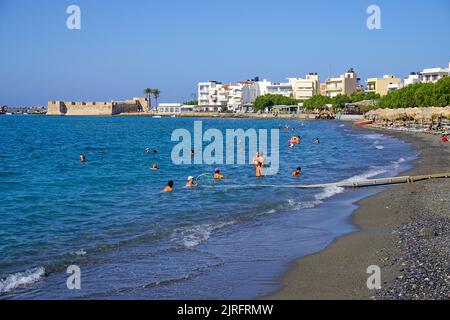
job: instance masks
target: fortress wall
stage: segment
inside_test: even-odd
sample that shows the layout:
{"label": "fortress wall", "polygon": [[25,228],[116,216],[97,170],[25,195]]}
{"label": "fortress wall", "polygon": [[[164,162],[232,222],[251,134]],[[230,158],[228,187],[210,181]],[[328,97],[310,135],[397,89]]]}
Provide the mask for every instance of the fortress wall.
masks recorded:
{"label": "fortress wall", "polygon": [[85,101],[74,102],[70,101],[48,101],[48,110],[47,115],[57,115],[80,116],[109,116],[122,113],[138,112],[140,108],[142,111],[139,100],[133,99],[134,100],[119,101],[107,102]]}
{"label": "fortress wall", "polygon": [[56,116],[62,115],[64,110],[63,103],[60,101],[50,101],[49,100],[48,105],[47,115]]}
{"label": "fortress wall", "polygon": [[114,102],[112,108],[112,115],[123,113],[137,112],[138,110],[138,104],[133,100],[128,100],[130,101],[126,101]]}
{"label": "fortress wall", "polygon": [[65,115],[74,116],[105,116],[112,115],[112,102],[64,102],[67,109]]}

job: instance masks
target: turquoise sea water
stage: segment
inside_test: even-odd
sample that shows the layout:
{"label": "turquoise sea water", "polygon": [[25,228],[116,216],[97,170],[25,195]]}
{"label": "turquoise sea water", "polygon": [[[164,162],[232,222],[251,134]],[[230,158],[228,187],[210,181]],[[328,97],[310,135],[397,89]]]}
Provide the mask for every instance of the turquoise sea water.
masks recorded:
{"label": "turquoise sea water", "polygon": [[[321,250],[338,236],[355,230],[349,219],[355,201],[377,190],[345,190],[340,188],[298,189],[257,186],[324,183],[353,179],[395,175],[405,168],[415,155],[408,145],[381,134],[352,129],[351,125],[335,122],[267,120],[202,119],[204,129],[264,128],[271,129],[287,124],[297,128],[296,133],[302,136],[303,142],[292,150],[286,147],[292,132],[280,132],[280,169],[279,174],[256,179],[251,165],[220,165],[226,180],[191,190],[183,189],[187,176],[213,171],[218,165],[173,165],[169,154],[176,143],[171,141],[171,132],[181,127],[192,131],[195,120],[186,118],[100,117],[60,117],[0,116],[2,137],[0,147],[0,298],[14,298],[151,299],[250,298],[269,293],[277,288],[280,275],[292,259]],[[81,268],[81,290],[67,290],[66,267],[75,264]],[[170,178],[175,181],[175,191],[169,195],[160,192]],[[290,177],[297,164],[302,166],[303,174],[301,178]],[[157,154],[145,154],[146,147],[160,150]],[[80,153],[87,155],[87,163],[79,163]],[[155,161],[160,166],[158,171],[148,170]],[[321,140],[320,146],[311,143],[317,135]]]}

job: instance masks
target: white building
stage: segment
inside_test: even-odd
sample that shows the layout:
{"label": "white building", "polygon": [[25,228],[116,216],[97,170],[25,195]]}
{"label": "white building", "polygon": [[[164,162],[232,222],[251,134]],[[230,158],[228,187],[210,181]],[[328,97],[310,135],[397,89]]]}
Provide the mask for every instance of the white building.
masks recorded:
{"label": "white building", "polygon": [[320,94],[320,84],[319,77],[317,73],[310,73],[304,78],[288,78],[289,83],[290,83],[292,88],[293,98],[302,101],[302,102],[310,98],[315,95]]}
{"label": "white building", "polygon": [[293,95],[292,90],[292,85],[289,83],[274,83],[265,79],[257,82],[258,88],[258,95],[273,94],[279,94],[285,96],[290,97]]}
{"label": "white building", "polygon": [[424,83],[431,82],[436,82],[444,77],[449,76],[450,72],[450,62],[448,68],[442,68],[440,67],[423,69],[423,70],[424,71],[420,72],[420,76],[421,82],[426,82]]}
{"label": "white building", "polygon": [[198,83],[198,104],[201,106],[223,106],[227,104],[222,104],[226,100],[219,101],[219,90],[222,86],[221,82],[213,81],[209,81],[207,82],[202,82]]}
{"label": "white building", "polygon": [[194,109],[192,105],[186,105],[179,103],[160,103],[158,107],[158,112],[161,113],[169,113],[173,114],[178,113],[182,113],[193,112]]}
{"label": "white building", "polygon": [[199,106],[204,108],[201,110],[210,111],[216,111],[226,109],[236,112],[241,110],[246,106],[251,105],[255,100],[259,94],[257,83],[253,81],[243,81],[231,84],[225,84],[215,81],[210,81],[206,82],[202,82],[198,83],[198,96]]}
{"label": "white building", "polygon": [[415,72],[411,72],[408,76],[407,78],[403,79],[403,87],[407,86],[408,85],[417,83],[421,82],[420,76],[419,74]]}

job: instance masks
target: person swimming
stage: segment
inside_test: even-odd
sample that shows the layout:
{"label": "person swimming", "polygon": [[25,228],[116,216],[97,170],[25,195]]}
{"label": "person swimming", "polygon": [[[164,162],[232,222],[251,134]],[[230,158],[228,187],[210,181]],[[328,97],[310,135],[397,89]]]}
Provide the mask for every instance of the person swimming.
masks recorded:
{"label": "person swimming", "polygon": [[86,155],[82,154],[80,156],[80,162],[82,162],[83,163],[87,161],[85,156]]}
{"label": "person swimming", "polygon": [[173,184],[174,184],[172,180],[169,180],[167,186],[161,191],[164,192],[172,192],[173,190]]}
{"label": "person swimming", "polygon": [[195,186],[194,182],[194,178],[191,176],[189,176],[187,180],[187,182],[185,186],[186,188],[190,188]]}
{"label": "person swimming", "polygon": [[150,149],[149,148],[145,148],[147,149],[145,150],[147,154],[150,153]]}
{"label": "person swimming", "polygon": [[312,142],[315,144],[320,144],[320,140],[317,136],[316,139]]}
{"label": "person swimming", "polygon": [[155,149],[154,148],[153,153],[158,153],[158,151],[159,150]]}
{"label": "person swimming", "polygon": [[293,143],[289,143],[288,147],[291,149],[293,149],[295,147]]}
{"label": "person swimming", "polygon": [[295,177],[299,177],[301,174],[301,168],[302,167],[298,166],[295,171],[292,172],[292,176]]}
{"label": "person swimming", "polygon": [[255,171],[256,177],[261,177],[262,175],[262,163],[260,162],[258,162],[255,167]]}
{"label": "person swimming", "polygon": [[152,164],[151,170],[158,170],[159,169],[157,163],[153,163],[155,164]]}
{"label": "person swimming", "polygon": [[216,180],[224,179],[225,178],[221,173],[220,169],[218,168],[216,168],[214,173],[213,178]]}

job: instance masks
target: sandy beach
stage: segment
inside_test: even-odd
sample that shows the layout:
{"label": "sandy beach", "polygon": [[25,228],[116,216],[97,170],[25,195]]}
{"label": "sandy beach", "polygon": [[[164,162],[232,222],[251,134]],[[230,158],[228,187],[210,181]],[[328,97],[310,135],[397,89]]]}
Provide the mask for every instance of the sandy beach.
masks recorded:
{"label": "sandy beach", "polygon": [[[385,187],[382,192],[358,202],[359,207],[352,217],[353,222],[361,230],[339,238],[323,251],[294,261],[282,279],[282,288],[277,292],[265,298],[270,299],[450,299],[450,179],[441,179]],[[414,161],[414,168],[401,175],[413,175],[450,172],[450,145],[441,143],[439,136],[420,133],[413,133],[383,130],[383,133],[400,139],[412,145],[420,154],[418,159]],[[382,290],[367,290],[366,280],[370,276],[366,272],[369,265],[376,265],[381,267]]]}

